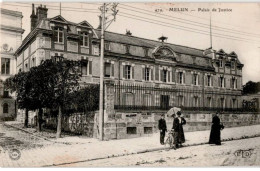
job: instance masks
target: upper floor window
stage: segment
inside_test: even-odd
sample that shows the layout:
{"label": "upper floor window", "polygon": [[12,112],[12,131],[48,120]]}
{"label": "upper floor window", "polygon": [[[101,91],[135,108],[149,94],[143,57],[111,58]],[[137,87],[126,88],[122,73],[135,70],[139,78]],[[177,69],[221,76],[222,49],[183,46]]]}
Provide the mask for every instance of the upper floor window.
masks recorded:
{"label": "upper floor window", "polygon": [[85,46],[88,47],[89,45],[89,37],[87,33],[84,32],[80,34],[80,44],[81,46]]}
{"label": "upper floor window", "polygon": [[231,80],[231,88],[236,89],[237,88],[236,85],[236,80],[237,79],[233,78]]}
{"label": "upper floor window", "polygon": [[125,68],[125,78],[127,79],[131,79],[131,65],[126,65]]}
{"label": "upper floor window", "polygon": [[197,96],[194,96],[194,107],[199,107],[199,100]]}
{"label": "upper floor window", "polygon": [[207,97],[207,106],[209,107],[213,106],[211,104],[211,97]]}
{"label": "upper floor window", "polygon": [[232,99],[232,108],[236,108],[237,107],[236,103],[236,99]]}
{"label": "upper floor window", "polygon": [[223,108],[225,107],[225,99],[224,98],[220,98],[220,107]]}
{"label": "upper floor window", "polygon": [[7,103],[4,103],[3,106],[3,113],[8,113],[8,109],[9,107]]}
{"label": "upper floor window", "polygon": [[88,75],[88,61],[86,60],[82,60],[81,63],[81,74],[84,75]]}
{"label": "upper floor window", "polygon": [[183,84],[184,82],[183,76],[183,72],[179,72],[178,76],[179,78],[179,84]]}
{"label": "upper floor window", "polygon": [[1,58],[1,74],[10,74],[10,59],[8,58]]}
{"label": "upper floor window", "polygon": [[25,66],[25,70],[26,72],[29,71],[28,64],[26,62]]}
{"label": "upper floor window", "polygon": [[220,87],[224,88],[225,86],[225,82],[224,84],[225,80],[224,77],[220,77]]}
{"label": "upper floor window", "polygon": [[8,90],[4,90],[3,95],[4,99],[5,98],[9,97],[9,91]]}
{"label": "upper floor window", "polygon": [[180,107],[184,106],[184,97],[182,96],[178,96],[178,104]]}
{"label": "upper floor window", "polygon": [[221,58],[219,61],[219,67],[222,68],[223,66],[223,60]]}
{"label": "upper floor window", "polygon": [[105,61],[105,66],[104,71],[105,75],[103,76],[108,77],[112,76],[111,75],[111,71],[110,73],[111,69],[111,64],[106,62]]}
{"label": "upper floor window", "polygon": [[207,86],[212,86],[211,83],[211,79],[212,79],[210,75],[207,75]]}
{"label": "upper floor window", "polygon": [[36,62],[35,58],[32,58],[32,67],[35,67],[36,66]]}
{"label": "upper floor window", "polygon": [[167,72],[168,74],[167,70],[162,70],[162,80],[163,82],[167,82]]}
{"label": "upper floor window", "polygon": [[65,42],[64,41],[64,36],[63,29],[59,28],[55,28],[54,33],[54,42],[61,43]]}
{"label": "upper floor window", "polygon": [[145,80],[146,81],[150,81],[150,68],[148,68],[146,67],[144,72],[145,76],[144,74],[145,78],[144,76]]}
{"label": "upper floor window", "polygon": [[198,85],[198,74],[193,74],[193,80],[194,82],[193,83],[194,85]]}
{"label": "upper floor window", "polygon": [[231,61],[231,69],[234,70],[235,68],[235,61]]}
{"label": "upper floor window", "polygon": [[110,43],[106,42],[105,45],[105,50],[108,50],[109,52],[110,48]]}

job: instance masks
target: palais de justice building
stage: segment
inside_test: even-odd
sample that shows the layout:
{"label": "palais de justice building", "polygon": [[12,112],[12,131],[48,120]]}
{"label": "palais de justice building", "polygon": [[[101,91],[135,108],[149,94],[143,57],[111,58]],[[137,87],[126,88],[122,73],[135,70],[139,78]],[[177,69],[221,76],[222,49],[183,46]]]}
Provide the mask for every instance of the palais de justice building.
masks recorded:
{"label": "palais de justice building", "polygon": [[[114,89],[110,100],[113,103],[111,108],[107,108],[105,119],[109,120],[117,111],[126,107],[150,106],[154,109],[166,109],[172,106],[179,106],[188,109],[200,108],[202,110],[235,109],[241,107],[242,73],[243,64],[239,61],[237,54],[235,52],[227,53],[222,49],[216,51],[208,49],[204,50],[164,42],[165,37],[161,37],[159,41],[151,40],[133,36],[129,31],[127,34],[122,34],[110,32],[105,32],[105,57],[104,72],[105,80],[109,80],[115,87],[120,86],[119,89]],[[81,84],[88,83],[99,83],[100,49],[100,28],[94,29],[86,20],[79,23],[68,21],[59,15],[52,18],[47,18],[48,9],[44,6],[39,6],[35,11],[34,6],[31,18],[31,31],[23,41],[22,44],[15,53],[17,60],[17,71],[27,71],[34,66],[40,65],[41,61],[60,56],[70,60],[81,61],[81,71],[82,73]],[[137,90],[139,86],[143,89],[142,93]]]}

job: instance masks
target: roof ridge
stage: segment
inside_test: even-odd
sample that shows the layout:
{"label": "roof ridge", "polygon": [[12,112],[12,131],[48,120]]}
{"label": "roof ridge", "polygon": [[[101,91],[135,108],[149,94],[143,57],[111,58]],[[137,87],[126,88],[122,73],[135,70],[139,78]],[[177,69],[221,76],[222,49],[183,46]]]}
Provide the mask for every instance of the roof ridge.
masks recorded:
{"label": "roof ridge", "polygon": [[[159,41],[151,39],[140,37],[130,35],[132,36],[130,36],[120,33],[113,32],[109,31],[104,31],[107,32],[120,35],[128,37],[131,37],[140,39],[147,40],[155,42],[160,43]],[[196,48],[183,45],[176,44],[170,43],[165,43],[163,44],[173,45],[181,47],[182,47],[198,50],[203,51],[205,50]],[[99,29],[94,29],[100,31],[102,30]]]}

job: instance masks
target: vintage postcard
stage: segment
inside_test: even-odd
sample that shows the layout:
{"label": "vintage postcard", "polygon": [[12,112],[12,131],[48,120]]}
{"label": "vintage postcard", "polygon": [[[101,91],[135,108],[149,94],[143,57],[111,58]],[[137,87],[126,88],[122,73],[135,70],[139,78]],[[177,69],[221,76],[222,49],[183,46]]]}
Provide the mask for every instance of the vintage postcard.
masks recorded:
{"label": "vintage postcard", "polygon": [[226,166],[260,166],[260,13],[260,3],[163,3],[145,2],[141,3],[113,2],[31,2],[25,1],[14,2],[2,1],[1,5],[0,34],[0,163],[0,167],[153,167],[203,167]]}

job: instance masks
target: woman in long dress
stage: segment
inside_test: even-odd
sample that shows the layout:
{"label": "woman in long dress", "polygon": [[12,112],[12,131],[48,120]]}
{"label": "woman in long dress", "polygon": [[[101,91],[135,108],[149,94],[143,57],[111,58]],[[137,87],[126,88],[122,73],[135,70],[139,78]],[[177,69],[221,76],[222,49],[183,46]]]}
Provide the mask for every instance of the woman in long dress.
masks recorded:
{"label": "woman in long dress", "polygon": [[218,117],[218,113],[216,113],[212,119],[212,125],[210,134],[209,143],[210,144],[222,145],[221,144],[221,130],[225,128],[224,127],[220,122],[220,118]]}

